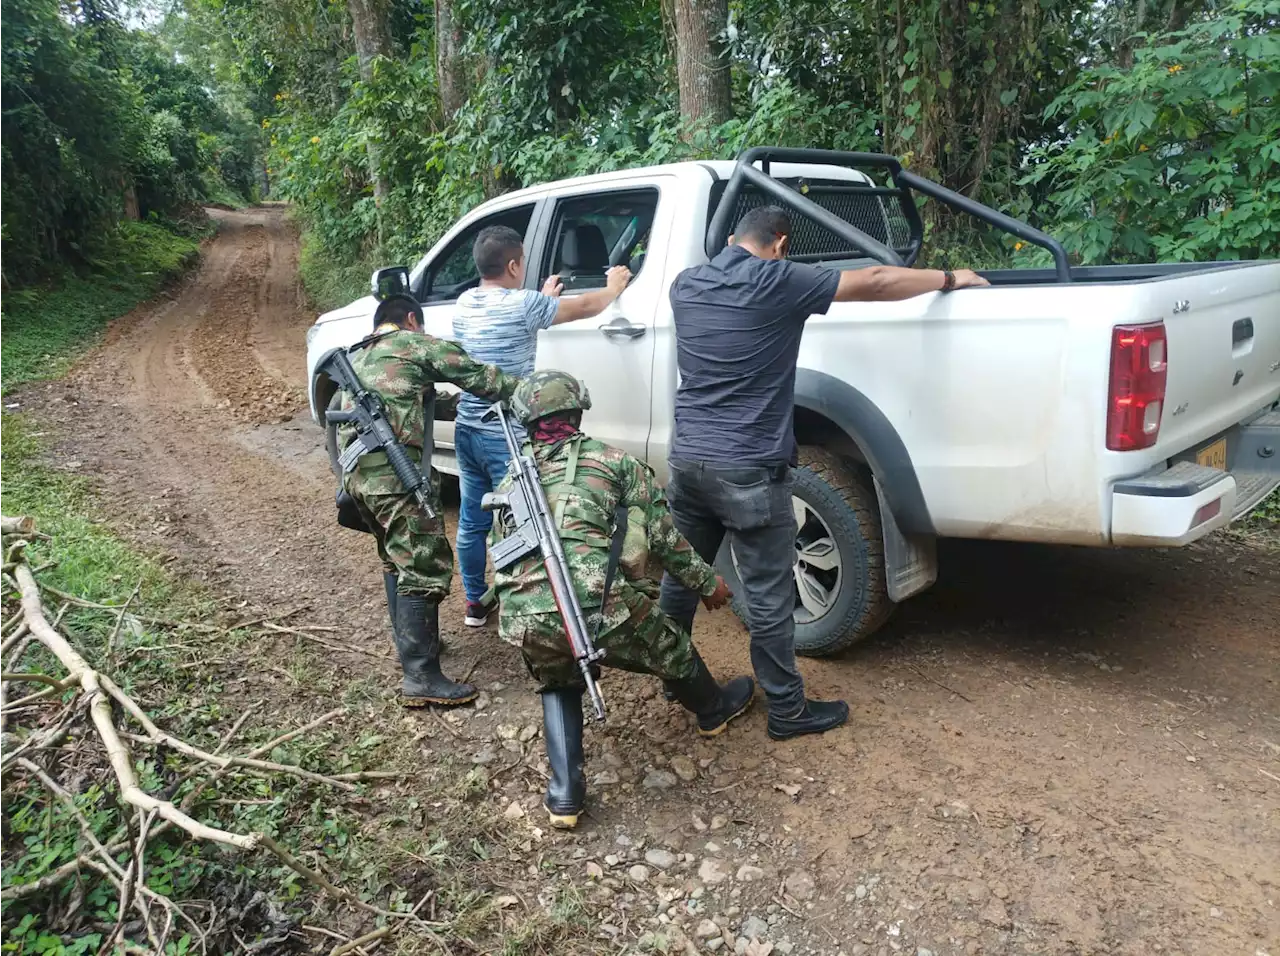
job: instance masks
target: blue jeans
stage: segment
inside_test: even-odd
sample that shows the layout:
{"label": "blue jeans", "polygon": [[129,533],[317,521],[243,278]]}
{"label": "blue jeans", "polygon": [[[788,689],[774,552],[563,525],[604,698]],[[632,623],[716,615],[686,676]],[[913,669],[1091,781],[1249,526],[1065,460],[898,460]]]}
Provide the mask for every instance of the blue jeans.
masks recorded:
{"label": "blue jeans", "polygon": [[465,425],[456,425],[455,430],[455,451],[460,473],[461,504],[456,543],[456,552],[467,602],[479,602],[486,590],[487,537],[492,524],[492,516],[480,508],[485,493],[495,490],[506,476],[509,462],[508,450],[503,436]]}

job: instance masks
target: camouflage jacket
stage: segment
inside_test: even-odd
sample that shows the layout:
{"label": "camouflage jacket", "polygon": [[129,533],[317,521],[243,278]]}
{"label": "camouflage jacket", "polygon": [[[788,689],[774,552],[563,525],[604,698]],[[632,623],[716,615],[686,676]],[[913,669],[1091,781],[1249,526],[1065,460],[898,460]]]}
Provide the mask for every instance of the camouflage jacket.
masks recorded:
{"label": "camouflage jacket", "polygon": [[[425,432],[424,397],[439,382],[451,383],[473,394],[496,401],[509,399],[520,380],[494,367],[475,361],[457,343],[421,333],[398,330],[372,337],[370,343],[350,353],[351,364],[362,385],[382,397],[389,423],[401,444],[421,452]],[[355,437],[355,427],[349,423],[339,427],[338,448],[345,449]],[[343,392],[342,410],[353,408],[352,397]],[[439,400],[448,401],[442,394]]]}
{"label": "camouflage jacket", "polygon": [[[616,448],[580,434],[574,438],[552,444],[536,443],[532,446],[550,508],[559,516],[560,537],[580,603],[594,627],[593,609],[600,608],[615,509],[625,506],[630,514],[623,565],[613,580],[612,590],[630,586],[656,593],[656,582],[640,580],[648,557],[690,588],[708,596],[716,587],[716,574],[674,526],[664,492],[647,465]],[[495,575],[495,585],[501,608],[500,631],[508,640],[518,618],[529,615],[558,613],[542,558],[534,555]],[[621,602],[609,601],[603,631],[623,624],[629,612]],[[572,483],[565,482],[574,443],[579,444]],[[501,487],[505,490],[512,484],[510,476]],[[493,535],[500,534],[496,521]]]}

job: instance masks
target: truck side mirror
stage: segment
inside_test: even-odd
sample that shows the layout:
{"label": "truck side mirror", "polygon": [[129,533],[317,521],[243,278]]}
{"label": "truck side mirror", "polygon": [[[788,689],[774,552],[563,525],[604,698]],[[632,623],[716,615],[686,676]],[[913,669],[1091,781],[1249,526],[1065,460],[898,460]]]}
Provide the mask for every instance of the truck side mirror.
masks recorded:
{"label": "truck side mirror", "polygon": [[396,266],[379,269],[373,272],[371,278],[371,292],[375,299],[382,301],[393,295],[410,295],[410,276],[408,266]]}

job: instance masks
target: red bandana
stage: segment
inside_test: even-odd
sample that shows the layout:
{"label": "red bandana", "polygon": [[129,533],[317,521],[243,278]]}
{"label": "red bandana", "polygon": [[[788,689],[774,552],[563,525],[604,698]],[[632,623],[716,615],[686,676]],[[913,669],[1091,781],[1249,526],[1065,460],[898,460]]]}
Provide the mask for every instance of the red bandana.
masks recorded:
{"label": "red bandana", "polygon": [[573,437],[578,432],[578,428],[572,423],[564,419],[550,417],[537,420],[534,424],[531,438],[538,443],[556,443]]}

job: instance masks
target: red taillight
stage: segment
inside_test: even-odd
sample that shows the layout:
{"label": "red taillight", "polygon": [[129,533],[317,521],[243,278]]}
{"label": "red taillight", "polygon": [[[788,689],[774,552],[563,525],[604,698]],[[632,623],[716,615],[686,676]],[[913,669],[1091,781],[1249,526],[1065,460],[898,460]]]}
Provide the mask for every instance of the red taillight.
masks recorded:
{"label": "red taillight", "polygon": [[1109,450],[1126,451],[1150,447],[1157,441],[1166,389],[1167,367],[1167,343],[1165,325],[1161,322],[1148,325],[1114,327],[1112,339],[1106,446]]}

